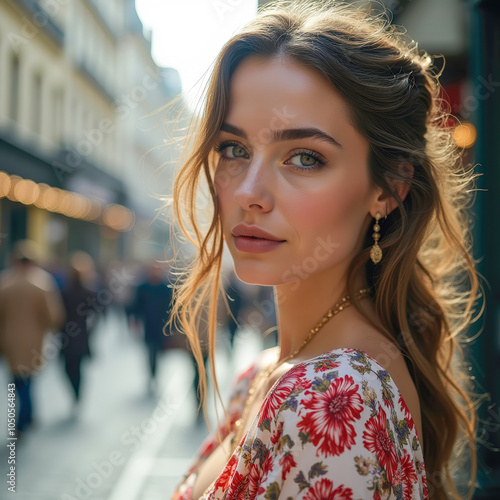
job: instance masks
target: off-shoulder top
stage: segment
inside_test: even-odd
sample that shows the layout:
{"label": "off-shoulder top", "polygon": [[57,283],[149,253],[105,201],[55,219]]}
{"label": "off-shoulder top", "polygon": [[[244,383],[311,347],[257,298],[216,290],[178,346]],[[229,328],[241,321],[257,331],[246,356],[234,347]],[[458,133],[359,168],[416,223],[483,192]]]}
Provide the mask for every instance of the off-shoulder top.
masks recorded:
{"label": "off-shoulder top", "polygon": [[[287,500],[292,499],[317,500],[400,499],[405,500],[428,499],[427,483],[422,449],[414,422],[405,402],[389,373],[374,359],[362,350],[349,348],[340,348],[296,364],[278,380],[269,391],[249,429],[212,485],[199,499],[192,499],[191,494],[199,467],[219,445],[216,429],[205,439],[195,456],[192,464],[173,495],[171,500]],[[234,423],[241,415],[250,384],[262,367],[265,350],[249,368],[234,378],[228,404],[229,428],[224,422],[218,429],[221,441],[233,430]]]}

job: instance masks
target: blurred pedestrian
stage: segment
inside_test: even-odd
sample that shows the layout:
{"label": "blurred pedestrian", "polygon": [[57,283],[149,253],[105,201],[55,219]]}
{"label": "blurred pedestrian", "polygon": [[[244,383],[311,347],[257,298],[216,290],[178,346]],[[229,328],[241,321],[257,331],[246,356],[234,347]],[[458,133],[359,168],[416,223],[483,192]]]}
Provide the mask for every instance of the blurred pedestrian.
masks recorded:
{"label": "blurred pedestrian", "polygon": [[82,362],[86,357],[91,358],[91,353],[89,343],[89,336],[97,321],[97,311],[90,306],[96,302],[96,293],[91,288],[95,273],[95,268],[92,258],[85,252],[79,251],[72,254],[70,258],[68,277],[67,283],[61,292],[66,315],[66,321],[60,333],[61,339],[60,355],[64,360],[65,373],[73,389],[75,406],[74,407],[75,413],[80,399],[81,371]]}
{"label": "blurred pedestrian", "polygon": [[[119,332],[120,336],[127,333],[128,315],[128,308],[134,298],[135,287],[133,286],[134,278],[133,266],[129,262],[118,260],[113,260],[105,267],[105,282],[107,287],[112,293],[111,300],[107,308],[107,314],[112,315],[119,324]],[[126,328],[121,328],[123,324]]]}
{"label": "blurred pedestrian", "polygon": [[50,257],[48,261],[44,265],[45,270],[51,274],[55,280],[58,286],[59,290],[63,289],[66,283],[67,279],[67,271],[66,267],[60,258],[54,255]]}
{"label": "blurred pedestrian", "polygon": [[42,349],[45,336],[50,330],[60,327],[64,320],[64,310],[56,282],[50,274],[37,265],[37,249],[35,243],[29,240],[21,240],[14,247],[11,257],[11,266],[0,274],[0,351],[5,357],[17,392],[16,413],[16,425],[18,433],[25,431],[32,422],[34,413],[31,396],[31,387],[32,377],[38,373],[46,362]]}
{"label": "blurred pedestrian", "polygon": [[137,332],[139,329],[139,322],[142,323],[143,331],[143,337],[148,353],[149,370],[148,391],[151,395],[154,391],[153,386],[157,389],[157,382],[156,378],[158,353],[162,350],[166,338],[163,332],[163,328],[168,319],[168,314],[172,299],[172,290],[164,267],[159,263],[155,261],[148,266],[147,271],[147,276],[145,280],[137,286],[134,299],[129,308],[130,320],[129,320],[131,328]]}

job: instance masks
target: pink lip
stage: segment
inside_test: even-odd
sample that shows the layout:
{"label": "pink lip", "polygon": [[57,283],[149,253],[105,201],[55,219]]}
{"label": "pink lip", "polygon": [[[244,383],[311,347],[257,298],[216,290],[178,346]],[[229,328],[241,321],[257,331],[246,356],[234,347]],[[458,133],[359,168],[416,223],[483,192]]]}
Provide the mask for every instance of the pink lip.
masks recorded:
{"label": "pink lip", "polygon": [[241,236],[252,237],[260,239],[265,239],[275,241],[285,241],[278,237],[277,237],[270,233],[257,226],[252,226],[242,223],[235,226],[232,230],[232,234],[237,237]]}
{"label": "pink lip", "polygon": [[270,239],[242,236],[234,236],[235,245],[237,249],[244,252],[255,253],[262,253],[270,251],[276,248],[285,242],[284,241],[268,240]]}

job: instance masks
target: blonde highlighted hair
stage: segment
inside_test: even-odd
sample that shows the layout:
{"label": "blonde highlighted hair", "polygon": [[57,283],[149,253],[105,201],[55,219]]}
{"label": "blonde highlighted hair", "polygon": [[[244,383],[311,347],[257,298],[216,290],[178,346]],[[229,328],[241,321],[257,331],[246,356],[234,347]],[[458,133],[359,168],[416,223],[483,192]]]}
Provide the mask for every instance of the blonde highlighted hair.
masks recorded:
{"label": "blonde highlighted hair", "polygon": [[[348,294],[355,296],[352,279],[361,269],[372,289],[377,318],[367,317],[355,299],[353,305],[391,341],[398,345],[406,361],[419,395],[421,405],[425,464],[431,498],[462,498],[454,481],[452,467],[459,436],[470,451],[470,476],[468,498],[472,497],[476,470],[476,413],[470,375],[461,345],[467,341],[468,327],[482,312],[473,318],[481,287],[473,258],[468,212],[473,200],[475,177],[473,167],[464,165],[448,124],[449,113],[440,97],[439,72],[434,68],[434,60],[381,15],[374,15],[348,4],[331,1],[277,0],[263,7],[255,18],[225,44],[216,60],[208,85],[202,114],[191,122],[184,152],[175,177],[172,196],[167,199],[180,230],[196,248],[196,255],[182,270],[174,290],[174,302],[169,325],[186,334],[200,370],[200,389],[205,408],[207,381],[198,332],[207,317],[210,364],[216,392],[220,396],[215,374],[214,358],[218,303],[222,299],[228,309],[227,297],[221,279],[223,236],[219,209],[213,180],[215,165],[213,148],[222,123],[228,112],[231,77],[239,63],[251,55],[289,58],[319,72],[347,102],[353,123],[370,144],[368,163],[370,182],[398,200],[398,206],[380,226],[383,260],[374,267],[368,255],[373,242],[371,228],[367,231],[362,251],[351,260],[348,278]],[[411,188],[403,201],[387,179],[409,181]],[[411,182],[402,167],[407,164],[414,166]],[[200,194],[207,196],[205,205],[200,202]]]}

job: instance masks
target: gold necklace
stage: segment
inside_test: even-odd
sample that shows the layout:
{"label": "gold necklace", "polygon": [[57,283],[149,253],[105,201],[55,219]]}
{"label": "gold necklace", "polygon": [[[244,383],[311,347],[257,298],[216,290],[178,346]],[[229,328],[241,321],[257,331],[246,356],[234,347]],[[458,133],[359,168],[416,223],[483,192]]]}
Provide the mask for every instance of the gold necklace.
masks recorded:
{"label": "gold necklace", "polygon": [[[242,438],[242,433],[243,425],[246,420],[249,408],[253,402],[253,396],[261,380],[267,378],[280,366],[297,355],[315,336],[329,319],[350,305],[349,295],[345,295],[334,307],[330,308],[319,323],[315,327],[311,329],[308,335],[301,345],[290,355],[288,356],[279,363],[273,363],[265,370],[259,373],[254,379],[251,384],[241,417],[234,423],[235,430],[230,441],[230,451],[228,457],[228,461]],[[366,289],[362,289],[357,292],[358,298],[362,298],[370,290]]]}

